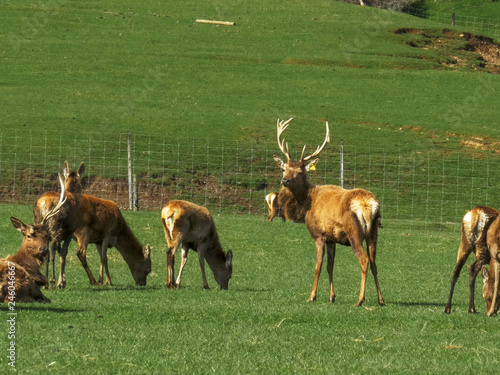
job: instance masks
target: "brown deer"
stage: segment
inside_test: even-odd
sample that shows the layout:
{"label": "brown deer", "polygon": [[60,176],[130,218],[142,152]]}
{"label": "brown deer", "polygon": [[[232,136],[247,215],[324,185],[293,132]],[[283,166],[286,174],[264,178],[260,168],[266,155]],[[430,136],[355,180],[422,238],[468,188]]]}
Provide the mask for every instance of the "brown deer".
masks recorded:
{"label": "brown deer", "polygon": [[[55,289],[55,259],[56,251],[59,255],[60,261],[60,271],[58,284],[58,288],[62,289],[66,287],[65,267],[68,248],[76,229],[79,202],[74,195],[69,193],[81,193],[82,190],[81,179],[84,173],[85,167],[83,161],[76,172],[72,172],[69,163],[65,161],[63,171],[65,189],[67,193],[67,202],[63,208],[60,216],[66,217],[66,220],[49,220],[47,226],[52,240],[51,249],[47,257],[46,270],[47,278],[49,274],[49,264],[51,264],[52,275],[50,279],[50,285],[51,289]],[[40,222],[43,214],[49,210],[55,199],[57,193],[50,192],[41,196],[36,202],[33,210],[35,222]]]}
{"label": "brown deer", "polygon": [[0,260],[0,284],[1,302],[7,302],[11,303],[20,302],[52,302],[41,293],[40,287],[46,284],[47,280],[40,270],[44,258],[48,252],[48,246],[50,238],[49,233],[46,227],[47,220],[56,215],[65,201],[64,186],[60,176],[61,187],[62,187],[59,201],[57,205],[42,218],[42,223],[35,225],[27,225],[17,218],[11,217],[11,221],[14,227],[23,234],[23,240],[20,249],[13,255],[9,255],[5,258]]}
{"label": "brown deer", "polygon": [[[72,193],[66,193],[68,202],[62,209],[60,213],[53,218],[50,225],[56,233],[52,236],[58,241],[63,240],[64,244],[60,252],[61,260],[61,271],[58,286],[64,288],[66,280],[65,273],[65,265],[67,253],[66,239],[69,243],[71,237],[75,237],[78,243],[78,250],[77,255],[87,273],[91,285],[102,284],[104,277],[103,273],[106,272],[106,284],[112,285],[107,260],[107,248],[116,247],[129,267],[136,284],[140,286],[146,285],[147,277],[151,270],[150,248],[149,244],[143,248],[127,224],[117,205],[113,201],[101,199],[86,194]],[[101,259],[99,282],[96,281],[88,265],[86,258],[86,251],[89,243],[95,243]],[[54,205],[54,193],[45,193],[34,205],[34,215],[36,221],[48,209]],[[70,173],[65,181],[68,185],[72,183]]]}
{"label": "brown deer", "polygon": [[[347,190],[333,185],[324,185],[316,186],[307,181],[307,172],[315,167],[319,159],[312,159],[321,153],[330,139],[328,121],[326,125],[326,136],[322,146],[318,146],[315,152],[308,156],[304,156],[305,145],[299,161],[293,161],[289,154],[288,144],[281,140],[282,134],[292,119],[277,122],[277,137],[279,148],[287,158],[286,162],[277,156],[273,156],[276,162],[283,171],[283,176],[281,182],[283,186],[278,197],[278,205],[283,209],[286,219],[299,223],[305,223],[316,245],[316,258],[315,275],[312,290],[308,302],[316,300],[318,283],[326,247],[328,261],[327,268],[329,274],[330,288],[330,302],[334,302],[336,297],[333,284],[333,273],[336,244],[351,246],[361,266],[361,284],[359,296],[356,306],[362,305],[365,299],[366,279],[369,265],[373,275],[378,295],[378,302],[381,306],[385,304],[380,290],[377,273],[377,267],[375,262],[378,231],[380,220],[380,205],[375,195],[368,191],[360,189]],[[363,240],[367,245],[367,252],[363,247]]]}
{"label": "brown deer", "polygon": [[448,314],[451,312],[452,300],[455,286],[461,271],[471,253],[475,253],[475,260],[470,267],[469,276],[469,302],[468,313],[476,313],[475,302],[475,283],[477,276],[483,265],[490,262],[490,254],[487,243],[487,235],[492,224],[499,215],[499,211],[490,207],[478,206],[466,212],[462,220],[461,231],[461,242],[458,251],[456,266],[453,271],[449,297],[444,312]]}
{"label": "brown deer", "polygon": [[268,215],[267,219],[268,221],[272,221],[274,217],[282,217],[282,221],[286,221],[283,211],[279,205],[278,204],[278,197],[279,193],[275,192],[271,192],[265,196],[265,200],[267,205],[269,214]]}
{"label": "brown deer", "polygon": [[[198,253],[204,288],[209,289],[204,266],[206,260],[214,275],[216,281],[219,285],[221,289],[227,290],[229,280],[232,275],[232,259],[233,255],[230,249],[226,254],[222,249],[213,219],[211,215],[207,209],[190,202],[178,200],[173,200],[163,207],[161,214],[161,220],[165,233],[166,240],[168,245],[167,254],[167,272],[166,285],[170,288],[176,288],[180,287],[182,273],[187,261],[188,251],[191,249]],[[181,244],[182,246],[182,258],[180,270],[176,281],[173,280],[174,274],[174,256],[176,251]]]}
{"label": "brown deer", "polygon": [[485,273],[484,267],[482,272],[483,280],[483,296],[486,302],[487,316],[496,316],[500,303],[500,295],[499,297],[500,290],[499,286],[500,278],[500,215],[492,222],[487,234],[487,245],[490,256],[490,261],[489,270]]}

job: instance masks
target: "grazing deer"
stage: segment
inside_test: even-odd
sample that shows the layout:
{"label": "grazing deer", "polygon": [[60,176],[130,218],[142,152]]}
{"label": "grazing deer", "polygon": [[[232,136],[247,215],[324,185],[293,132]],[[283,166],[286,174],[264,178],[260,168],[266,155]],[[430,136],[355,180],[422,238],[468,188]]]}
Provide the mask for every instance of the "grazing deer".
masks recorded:
{"label": "grazing deer", "polygon": [[[277,137],[279,148],[287,158],[286,162],[275,155],[274,159],[283,172],[282,182],[283,187],[278,196],[278,205],[283,209],[286,219],[305,224],[316,245],[316,258],[315,275],[312,290],[308,302],[316,300],[318,283],[323,261],[326,244],[328,262],[327,267],[330,283],[330,302],[334,302],[336,297],[333,284],[333,273],[336,244],[351,246],[361,266],[361,284],[359,296],[356,306],[362,305],[365,299],[366,278],[369,265],[373,275],[378,295],[378,302],[381,306],[385,304],[380,290],[377,273],[377,267],[375,262],[378,231],[380,220],[380,205],[375,195],[368,191],[360,189],[347,190],[333,185],[324,185],[316,186],[307,181],[307,172],[315,167],[319,159],[312,159],[320,154],[330,140],[328,122],[326,124],[326,136],[322,146],[318,146],[315,152],[308,156],[304,156],[305,145],[299,161],[292,161],[287,144],[281,140],[282,134],[292,119],[277,122]],[[363,247],[363,240],[367,245],[367,253]]]}
{"label": "grazing deer", "polygon": [[[143,248],[128,226],[117,205],[112,201],[97,198],[89,195],[76,193],[66,193],[68,203],[62,207],[61,213],[54,217],[49,225],[54,242],[64,242],[63,246],[56,247],[60,253],[61,265],[61,271],[58,284],[59,288],[64,288],[66,284],[65,267],[68,246],[71,238],[75,237],[78,243],[78,250],[77,255],[87,273],[91,285],[102,284],[105,270],[106,274],[106,284],[111,285],[107,259],[107,248],[116,247],[128,265],[136,284],[140,286],[146,285],[148,275],[151,271],[150,249],[149,244]],[[96,281],[88,265],[86,258],[86,251],[89,243],[95,243],[101,259],[99,282]],[[48,209],[53,206],[55,193],[46,193],[36,201],[34,208],[35,221]],[[74,187],[79,190],[81,185],[75,183],[75,178],[82,177],[73,175],[69,171],[69,165],[65,164],[65,184]],[[54,275],[50,284],[55,283]]]}
{"label": "grazing deer", "polygon": [[487,243],[487,235],[492,224],[499,215],[499,211],[490,207],[477,206],[471,210],[467,211],[462,220],[461,233],[461,241],[458,252],[456,265],[453,271],[449,297],[444,312],[448,314],[451,312],[452,299],[455,286],[461,271],[471,253],[475,253],[475,260],[470,267],[469,276],[469,302],[468,313],[476,313],[475,302],[475,284],[476,278],[483,265],[490,262],[490,254]]}
{"label": "grazing deer", "polygon": [[[58,284],[58,288],[62,289],[66,287],[65,264],[69,245],[73,237],[78,219],[79,200],[72,193],[81,193],[82,189],[81,182],[85,168],[83,161],[76,172],[72,172],[69,163],[65,161],[63,171],[65,188],[67,195],[67,201],[62,210],[60,216],[65,217],[67,220],[48,220],[47,225],[52,240],[51,250],[48,255],[48,260],[46,264],[46,275],[48,278],[49,272],[49,264],[51,264],[52,274],[50,281],[50,285],[51,289],[55,289],[55,260],[56,250],[59,255],[60,261],[60,271]],[[53,192],[49,192],[41,196],[35,203],[33,211],[35,222],[40,222],[44,214],[49,210],[56,198],[57,193]]]}
{"label": "grazing deer", "polygon": [[265,200],[267,205],[269,214],[267,218],[269,220],[267,221],[272,221],[274,217],[282,217],[282,221],[286,221],[283,211],[279,205],[278,204],[278,197],[279,193],[273,192],[271,192],[265,196]]}
{"label": "grazing deer", "polygon": [[59,201],[57,205],[43,217],[41,223],[36,225],[27,225],[17,218],[11,217],[11,221],[14,227],[23,234],[23,241],[19,250],[13,255],[9,255],[5,258],[0,260],[0,285],[1,301],[10,303],[21,302],[50,302],[50,299],[46,298],[39,288],[47,283],[47,278],[39,271],[44,258],[48,252],[48,246],[50,238],[49,233],[46,227],[47,220],[56,215],[65,201],[64,186],[60,176],[61,187],[62,187]]}
{"label": "grazing deer", "polygon": [[[204,266],[205,259],[206,260],[214,275],[216,281],[219,285],[221,289],[227,290],[229,280],[232,275],[232,251],[230,250],[225,254],[222,248],[212,216],[206,208],[197,205],[186,201],[177,200],[173,200],[163,207],[161,214],[161,220],[165,233],[166,240],[168,245],[167,254],[167,274],[166,285],[170,288],[177,288],[180,286],[182,273],[186,263],[189,249],[198,252],[199,261],[203,280],[203,288],[209,289]],[[182,261],[177,279],[174,283],[174,256],[176,251],[181,244],[182,246]]]}

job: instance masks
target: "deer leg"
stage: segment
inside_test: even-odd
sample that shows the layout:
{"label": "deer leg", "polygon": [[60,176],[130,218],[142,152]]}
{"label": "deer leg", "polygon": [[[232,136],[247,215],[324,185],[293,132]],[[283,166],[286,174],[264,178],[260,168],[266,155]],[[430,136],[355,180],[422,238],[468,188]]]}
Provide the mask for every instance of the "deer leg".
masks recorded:
{"label": "deer leg", "polygon": [[56,251],[59,252],[60,243],[59,242],[54,240],[52,243],[51,250],[48,256],[47,271],[47,277],[48,275],[48,263],[52,264],[51,265],[51,270],[50,287],[53,291],[55,288],[55,259]]}
{"label": "deer leg", "polygon": [[475,261],[472,264],[470,268],[469,277],[469,302],[468,313],[476,313],[475,302],[475,283],[477,276],[481,269],[483,265],[489,262],[489,252],[486,256],[477,252]]}
{"label": "deer leg", "polygon": [[210,289],[208,284],[205,272],[205,255],[204,257],[205,250],[204,246],[200,246],[197,250],[199,258],[200,267],[202,275],[203,283],[203,288],[206,289]]}
{"label": "deer leg", "polygon": [[78,250],[77,255],[82,264],[82,265],[87,273],[91,285],[98,285],[88,265],[86,258],[86,252],[90,235],[89,231],[84,231],[84,233],[80,233],[76,235],[78,243]]}
{"label": "deer leg", "polygon": [[99,283],[103,283],[103,269],[105,270],[106,276],[106,284],[108,285],[112,285],[112,284],[109,272],[107,254],[108,249],[110,240],[110,236],[105,236],[103,240],[100,244],[100,250],[98,246],[98,248],[101,260],[100,272],[99,279]]}
{"label": "deer leg", "polygon": [[182,251],[181,253],[182,257],[181,264],[176,282],[178,289],[180,286],[182,273],[187,261],[189,248],[186,246],[182,246]]}
{"label": "deer leg", "polygon": [[66,282],[65,269],[66,261],[68,250],[69,245],[71,241],[71,236],[64,240],[63,244],[59,253],[60,257],[60,271],[58,284],[58,288],[63,290],[66,286]]}
{"label": "deer leg", "polygon": [[365,250],[362,245],[362,240],[356,236],[349,236],[352,238],[349,238],[353,252],[354,252],[357,258],[361,268],[361,280],[360,291],[358,299],[356,306],[360,306],[364,303],[365,299],[366,281],[368,269],[368,265],[369,261],[368,256]]}
{"label": "deer leg", "polygon": [[176,242],[178,241],[172,240],[168,241],[169,236],[168,238],[167,236],[168,247],[167,252],[167,269],[166,286],[169,288],[176,288],[177,286],[176,282],[174,280],[174,273],[175,253],[180,245]]}
{"label": "deer leg", "polygon": [[329,275],[330,287],[330,301],[331,303],[335,302],[336,298],[333,282],[333,274],[334,264],[336,249],[336,244],[333,242],[328,242],[326,243],[327,253],[327,257],[328,261],[327,266],[327,270]]}
{"label": "deer leg", "polygon": [[316,258],[315,273],[312,290],[309,298],[308,298],[307,302],[311,302],[316,301],[317,293],[317,289],[322,266],[325,249],[325,240],[321,237],[316,239],[315,238],[316,252]]}
{"label": "deer leg", "polygon": [[[375,232],[371,237],[368,242],[368,246],[370,263],[370,268],[373,275],[378,296],[378,301],[379,305],[384,306],[385,304],[380,288],[378,278],[378,273],[376,263],[376,255],[377,237],[377,233]],[[374,230],[376,231],[378,229],[375,226]]]}
{"label": "deer leg", "polygon": [[[451,312],[452,299],[454,291],[455,286],[459,276],[462,269],[465,264],[468,257],[472,251],[472,247],[468,246],[462,241],[460,245],[457,257],[457,262],[455,267],[453,271],[450,291],[449,296],[444,312],[448,314]],[[475,312],[474,301],[474,296],[473,293],[470,297],[469,308],[469,312]],[[472,267],[471,272],[472,274]]]}
{"label": "deer leg", "polygon": [[487,311],[487,316],[496,316],[498,310],[498,306],[497,306],[499,302],[498,297],[499,284],[500,272],[500,265],[497,259],[495,259],[490,263],[490,267],[494,267],[494,291],[493,298],[489,311]]}

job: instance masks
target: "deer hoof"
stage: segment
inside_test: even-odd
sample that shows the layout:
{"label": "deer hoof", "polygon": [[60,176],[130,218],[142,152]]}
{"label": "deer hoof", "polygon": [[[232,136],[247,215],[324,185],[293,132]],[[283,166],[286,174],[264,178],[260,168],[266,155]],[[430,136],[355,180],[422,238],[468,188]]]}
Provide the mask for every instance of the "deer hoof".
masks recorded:
{"label": "deer hoof", "polygon": [[475,314],[478,312],[476,311],[475,307],[473,307],[468,309],[468,313]]}
{"label": "deer hoof", "polygon": [[361,306],[364,302],[364,299],[362,299],[358,301],[355,306],[357,307]]}
{"label": "deer hoof", "polygon": [[308,302],[316,302],[316,296],[312,297],[309,297],[307,301]]}

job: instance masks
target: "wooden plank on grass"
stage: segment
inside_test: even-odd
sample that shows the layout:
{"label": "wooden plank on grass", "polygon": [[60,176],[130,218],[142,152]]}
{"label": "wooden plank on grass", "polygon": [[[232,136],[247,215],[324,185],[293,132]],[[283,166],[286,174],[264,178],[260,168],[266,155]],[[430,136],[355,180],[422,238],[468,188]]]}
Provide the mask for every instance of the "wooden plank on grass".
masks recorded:
{"label": "wooden plank on grass", "polygon": [[216,24],[222,25],[233,26],[235,25],[235,22],[225,21],[207,20],[201,19],[197,19],[196,22],[199,23]]}

